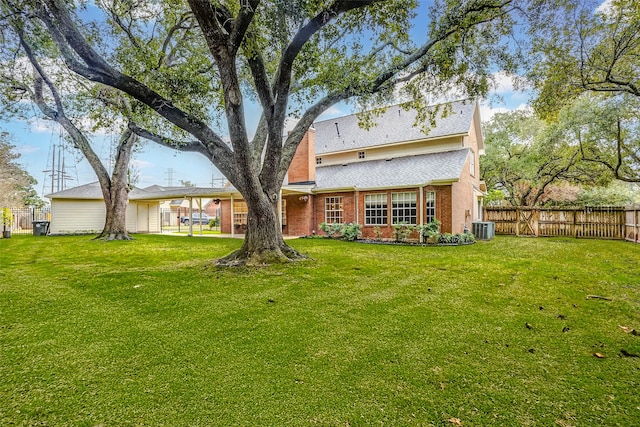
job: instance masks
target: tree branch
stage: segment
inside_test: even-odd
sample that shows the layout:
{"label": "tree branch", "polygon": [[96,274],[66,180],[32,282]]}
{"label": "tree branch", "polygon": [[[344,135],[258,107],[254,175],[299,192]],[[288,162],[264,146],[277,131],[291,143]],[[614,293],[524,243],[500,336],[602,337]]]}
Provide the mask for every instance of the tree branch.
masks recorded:
{"label": "tree branch", "polygon": [[128,129],[140,137],[154,142],[159,145],[179,151],[199,153],[210,158],[210,154],[205,146],[198,140],[195,141],[183,142],[164,137],[139,126],[134,121],[129,121],[128,125]]}
{"label": "tree branch", "polygon": [[236,17],[230,37],[230,44],[234,52],[237,52],[241,45],[247,31],[255,15],[256,10],[260,3],[260,0],[246,0],[241,2],[241,7],[237,17]]}
{"label": "tree branch", "polygon": [[[236,175],[236,168],[231,168],[228,159],[233,153],[227,144],[201,120],[181,110],[170,101],[157,93],[142,83],[112,68],[87,42],[77,28],[70,16],[69,12],[60,0],[48,0],[43,2],[47,7],[42,9],[39,16],[45,22],[61,51],[64,59],[70,69],[88,79],[114,87],[128,94],[154,110],[170,122],[194,136],[205,144],[209,153],[208,158],[230,179]],[[82,60],[84,64],[76,59],[76,54]]]}

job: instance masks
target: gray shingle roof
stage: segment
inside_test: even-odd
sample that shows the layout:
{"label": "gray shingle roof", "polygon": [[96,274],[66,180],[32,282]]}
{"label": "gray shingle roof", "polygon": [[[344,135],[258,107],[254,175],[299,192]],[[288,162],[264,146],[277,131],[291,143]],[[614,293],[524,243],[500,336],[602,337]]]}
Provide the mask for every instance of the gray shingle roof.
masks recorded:
{"label": "gray shingle roof", "polygon": [[[158,185],[154,185],[144,189],[134,188],[129,194],[129,200],[156,200],[181,198],[190,196],[195,197],[199,196],[206,197],[211,197],[216,194],[232,192],[236,190],[232,188],[211,188],[189,187],[163,187]],[[74,199],[97,200],[104,199],[98,181],[46,195],[44,196],[50,199]]]}
{"label": "gray shingle roof", "polygon": [[389,107],[385,113],[375,119],[376,126],[368,130],[359,127],[356,114],[313,123],[316,130],[316,154],[320,155],[327,153],[364,148],[400,142],[412,141],[445,136],[464,134],[469,131],[473,118],[476,102],[467,100],[451,103],[452,109],[450,114],[443,118],[440,112],[435,124],[426,135],[422,130],[423,126],[414,127],[417,112],[413,110],[405,111],[399,106]]}
{"label": "gray shingle roof", "polygon": [[99,200],[104,199],[100,187],[99,182],[94,182],[76,187],[45,195],[44,197],[49,198],[76,199]]}
{"label": "gray shingle roof", "polygon": [[210,198],[219,196],[223,194],[230,194],[237,191],[233,188],[215,188],[193,187],[171,187],[151,186],[154,187],[151,192],[146,189],[135,193],[135,195],[130,194],[130,200],[163,200],[194,197]]}
{"label": "gray shingle roof", "polygon": [[343,165],[320,166],[316,170],[316,190],[326,190],[346,188],[371,189],[377,188],[404,187],[426,185],[433,182],[453,182],[459,179],[469,152],[468,147],[458,150],[428,154],[395,158],[388,160],[380,160],[356,162]]}

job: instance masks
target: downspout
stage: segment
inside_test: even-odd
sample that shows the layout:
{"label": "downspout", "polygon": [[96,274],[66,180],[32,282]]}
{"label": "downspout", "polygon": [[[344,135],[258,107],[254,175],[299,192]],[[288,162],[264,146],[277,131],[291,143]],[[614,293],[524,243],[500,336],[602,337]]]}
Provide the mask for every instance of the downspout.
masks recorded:
{"label": "downspout", "polygon": [[354,191],[355,215],[355,223],[358,224],[360,223],[359,220],[360,219],[359,214],[359,191],[356,186],[355,188],[354,186],[355,193]]}
{"label": "downspout", "polygon": [[283,225],[282,218],[282,189],[280,189],[278,194],[277,205],[277,214],[280,227],[280,232],[282,232]]}
{"label": "downspout", "polygon": [[188,236],[192,237],[193,235],[193,217],[192,213],[193,199],[192,197],[189,197],[189,229]]}
{"label": "downspout", "polygon": [[[424,212],[425,208],[424,199],[424,186],[420,186],[419,189],[419,199],[420,207],[419,212],[420,218],[419,225],[422,226],[424,225]],[[423,244],[424,240],[422,235],[423,234],[419,232],[419,242]]]}
{"label": "downspout", "polygon": [[199,226],[200,234],[202,237],[203,232],[202,227],[202,220],[203,216],[202,207],[202,200],[201,196],[198,200],[198,207],[200,212],[199,217]]}
{"label": "downspout", "polygon": [[234,238],[235,236],[235,227],[234,220],[235,216],[234,213],[234,201],[233,194],[231,194],[230,201],[231,206],[230,207],[230,221],[231,233],[231,237]]}

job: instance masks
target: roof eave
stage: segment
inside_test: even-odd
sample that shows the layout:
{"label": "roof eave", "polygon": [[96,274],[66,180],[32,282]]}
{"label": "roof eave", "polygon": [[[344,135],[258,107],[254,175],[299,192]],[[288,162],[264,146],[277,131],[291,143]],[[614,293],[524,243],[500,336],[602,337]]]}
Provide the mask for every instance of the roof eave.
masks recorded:
{"label": "roof eave", "polygon": [[312,193],[316,194],[320,193],[337,192],[360,191],[373,191],[386,190],[403,189],[425,187],[431,185],[449,185],[460,181],[459,177],[455,178],[446,178],[428,181],[428,182],[397,185],[380,186],[372,187],[358,187],[354,186],[348,187],[322,188],[314,189]]}

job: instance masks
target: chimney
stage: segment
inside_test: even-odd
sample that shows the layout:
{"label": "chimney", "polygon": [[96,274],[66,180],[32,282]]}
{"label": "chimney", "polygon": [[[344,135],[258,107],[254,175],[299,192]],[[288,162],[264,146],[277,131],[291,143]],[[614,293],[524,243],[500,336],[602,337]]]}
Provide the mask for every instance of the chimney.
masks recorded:
{"label": "chimney", "polygon": [[315,128],[310,128],[305,134],[297,148],[296,152],[289,167],[288,174],[288,183],[290,184],[304,182],[315,182],[316,175],[315,148]]}

